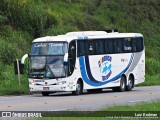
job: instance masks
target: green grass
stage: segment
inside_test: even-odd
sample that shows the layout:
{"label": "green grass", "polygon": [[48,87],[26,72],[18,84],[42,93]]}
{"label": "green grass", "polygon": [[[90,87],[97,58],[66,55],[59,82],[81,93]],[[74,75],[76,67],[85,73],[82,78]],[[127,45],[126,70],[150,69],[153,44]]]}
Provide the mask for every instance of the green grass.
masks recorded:
{"label": "green grass", "polygon": [[14,68],[10,66],[6,66],[2,68],[4,69],[2,70],[1,68],[2,72],[1,70],[0,90],[0,95],[15,95],[26,94],[30,94],[29,89],[29,84],[28,80],[27,75],[21,75],[20,78],[20,84],[21,82],[20,86],[19,83],[18,76],[14,74]]}
{"label": "green grass", "polygon": [[142,83],[135,86],[149,86],[160,85],[160,74],[154,75],[150,75],[146,74],[145,77],[145,82]]}
{"label": "green grass", "polygon": [[[110,116],[115,115],[119,116],[123,115],[125,116],[129,115],[133,117],[134,117],[136,112],[136,114],[141,113],[149,113],[156,114],[160,115],[159,110],[160,112],[160,101],[153,101],[149,103],[142,103],[134,105],[127,105],[115,106],[103,109],[100,111],[92,112],[86,113],[88,112],[76,112],[68,111],[68,115],[67,112],[64,115],[63,113],[58,115],[55,117],[57,115],[51,114],[54,117],[49,117],[39,118],[36,120],[44,120],[42,119],[49,120],[55,119],[58,120],[64,120],[62,119],[69,120],[75,119],[77,120],[81,120],[85,119],[90,120],[115,120],[115,118],[111,119],[112,118],[106,118],[106,116]],[[133,120],[136,118],[125,118],[127,120]],[[146,119],[144,118],[137,118],[135,119],[137,120]],[[123,120],[124,118],[122,119]]]}

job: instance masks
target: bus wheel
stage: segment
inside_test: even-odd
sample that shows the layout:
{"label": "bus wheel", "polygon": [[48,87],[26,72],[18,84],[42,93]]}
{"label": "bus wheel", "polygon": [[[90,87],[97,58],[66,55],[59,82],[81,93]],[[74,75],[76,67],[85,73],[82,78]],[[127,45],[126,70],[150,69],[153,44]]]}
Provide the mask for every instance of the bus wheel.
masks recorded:
{"label": "bus wheel", "polygon": [[80,81],[79,79],[76,85],[76,91],[73,91],[72,94],[76,95],[80,95],[82,92],[83,87],[81,82]]}
{"label": "bus wheel", "polygon": [[126,90],[129,91],[131,91],[134,85],[133,81],[133,77],[131,76],[129,76],[128,85],[126,86]]}
{"label": "bus wheel", "polygon": [[49,96],[49,92],[41,92],[43,96]]}
{"label": "bus wheel", "polygon": [[118,92],[124,92],[126,88],[126,80],[124,76],[121,76],[120,82],[120,86],[119,87],[115,87],[114,86],[113,91]]}

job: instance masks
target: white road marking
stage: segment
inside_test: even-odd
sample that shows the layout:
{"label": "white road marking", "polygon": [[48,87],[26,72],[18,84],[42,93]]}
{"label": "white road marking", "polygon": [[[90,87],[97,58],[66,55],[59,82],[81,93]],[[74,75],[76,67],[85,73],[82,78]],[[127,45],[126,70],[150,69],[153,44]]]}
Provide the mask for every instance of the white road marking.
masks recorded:
{"label": "white road marking", "polygon": [[128,102],[132,103],[143,102],[148,101],[152,101],[149,99],[145,99],[147,100],[141,100],[131,101]]}

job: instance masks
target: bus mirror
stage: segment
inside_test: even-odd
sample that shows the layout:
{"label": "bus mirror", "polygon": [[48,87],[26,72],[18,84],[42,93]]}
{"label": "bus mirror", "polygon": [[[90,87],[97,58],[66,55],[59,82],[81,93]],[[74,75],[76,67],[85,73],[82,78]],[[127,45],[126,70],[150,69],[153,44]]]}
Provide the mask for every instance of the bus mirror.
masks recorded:
{"label": "bus mirror", "polygon": [[17,73],[21,74],[24,74],[24,63],[26,59],[28,56],[28,54],[25,54],[20,61],[16,60],[14,62],[14,68],[15,74],[19,74]]}
{"label": "bus mirror", "polygon": [[22,62],[20,61],[15,60],[14,63],[14,68],[15,74],[18,74],[18,66],[19,68],[19,72],[20,74],[24,74],[24,64],[20,63]]}
{"label": "bus mirror", "polygon": [[68,64],[68,54],[67,52],[64,56],[64,66],[67,66]]}

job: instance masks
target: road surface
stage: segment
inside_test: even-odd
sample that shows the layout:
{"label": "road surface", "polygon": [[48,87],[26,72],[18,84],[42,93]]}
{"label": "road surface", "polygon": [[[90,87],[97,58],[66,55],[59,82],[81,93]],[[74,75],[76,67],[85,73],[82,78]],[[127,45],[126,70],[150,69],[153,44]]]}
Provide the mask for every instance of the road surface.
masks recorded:
{"label": "road surface", "polygon": [[66,111],[64,110],[71,111],[93,111],[101,109],[105,107],[116,105],[133,104],[141,102],[147,102],[156,100],[160,100],[160,86],[152,86],[148,87],[135,87],[132,91],[128,92],[112,92],[112,90],[104,90],[102,93],[90,94],[86,92],[83,94],[78,96],[74,96],[70,93],[60,93],[52,94],[49,96],[43,96],[40,94],[27,95],[19,96],[0,96],[0,111]]}

